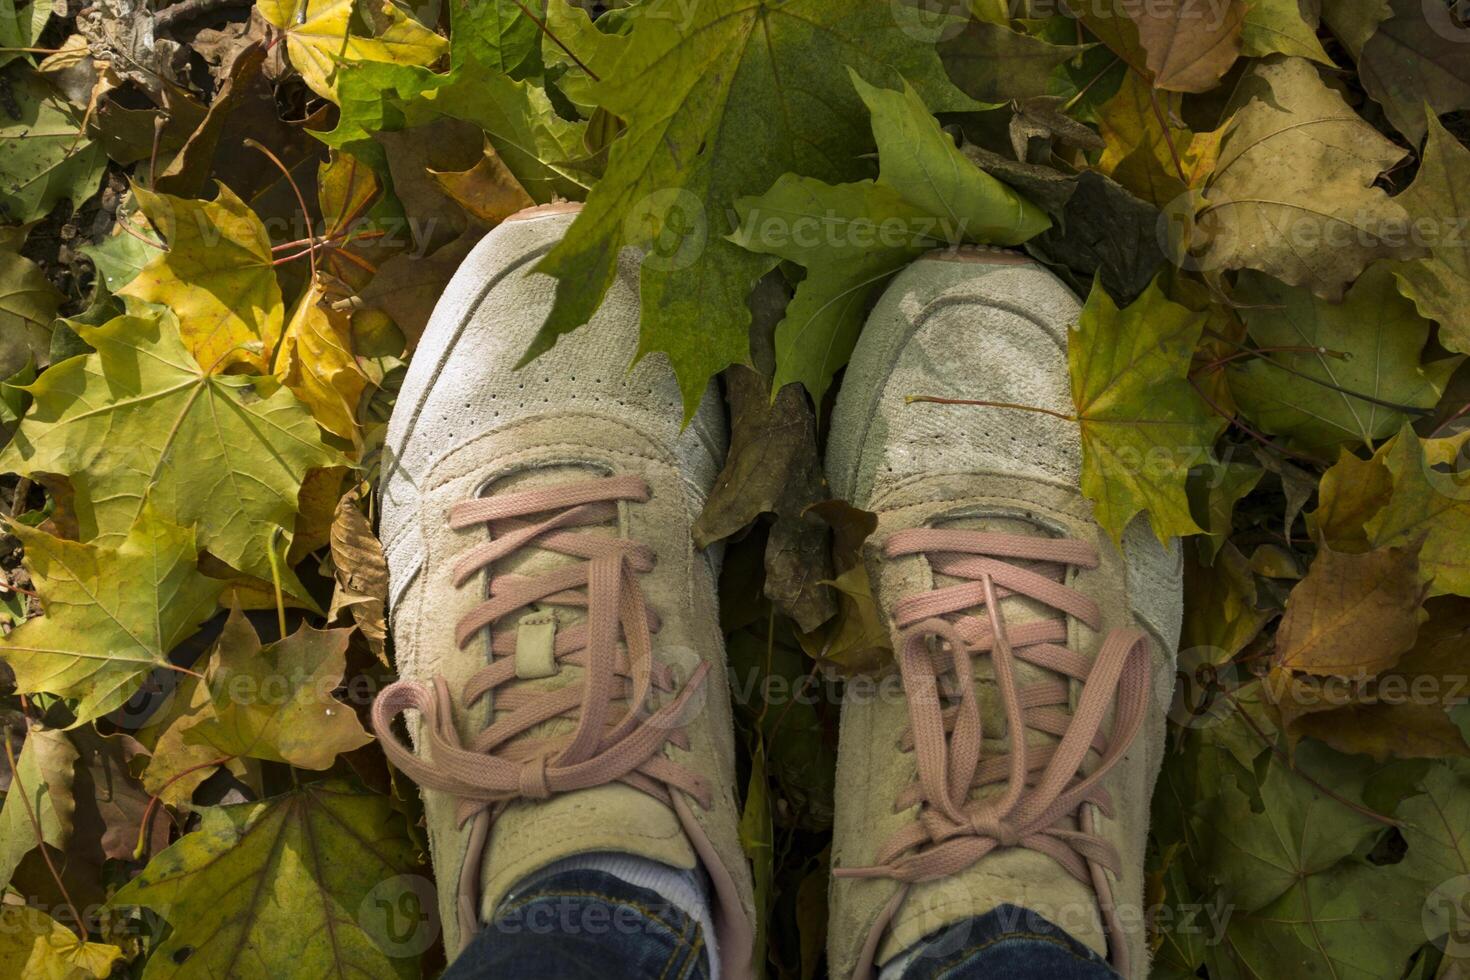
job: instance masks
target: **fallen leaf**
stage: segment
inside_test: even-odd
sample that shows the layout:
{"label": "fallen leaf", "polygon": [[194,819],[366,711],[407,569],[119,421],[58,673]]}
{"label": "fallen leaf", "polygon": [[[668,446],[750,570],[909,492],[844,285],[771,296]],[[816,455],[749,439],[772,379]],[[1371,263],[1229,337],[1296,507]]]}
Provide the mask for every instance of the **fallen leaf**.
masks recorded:
{"label": "fallen leaf", "polygon": [[139,843],[142,821],[150,800],[149,794],[129,770],[133,757],[147,756],[143,746],[126,733],[104,737],[93,729],[83,728],[74,734],[79,753],[76,784],[76,824],[79,837],[100,847],[104,859],[132,860]]}
{"label": "fallen leaf", "polygon": [[491,145],[487,141],[482,158],[470,169],[459,171],[439,171],[428,169],[429,174],[449,198],[478,220],[493,226],[518,211],[532,206],[535,202],[514,177]]}
{"label": "fallen leaf", "polygon": [[1306,515],[1307,526],[1319,543],[1336,551],[1359,553],[1370,549],[1365,524],[1386,505],[1392,490],[1392,474],[1377,457],[1365,460],[1343,449],[1337,462],[1322,475],[1318,492],[1319,506]]}
{"label": "fallen leaf", "polygon": [[828,497],[818,451],[815,419],[800,386],[790,384],[772,397],[770,380],[751,368],[735,366],[727,370],[725,388],[730,410],[732,438],[726,461],[693,528],[694,543],[699,549],[736,534],[764,514],[775,515],[765,554],[765,595],[805,631],[814,630],[835,613],[831,593],[819,582],[831,576],[827,526],[816,516],[805,514],[809,505]]}
{"label": "fallen leaf", "polygon": [[1212,565],[1202,564],[1195,555],[1188,555],[1184,564],[1184,584],[1186,593],[1197,600],[1186,604],[1179,646],[1182,660],[1191,660],[1216,666],[1226,664],[1258,637],[1272,617],[1271,610],[1257,608],[1258,594],[1248,563],[1235,545],[1227,542],[1215,556]]}
{"label": "fallen leaf", "polygon": [[966,241],[1017,245],[1046,228],[1051,221],[1036,207],[974,165],[947,136],[911,86],[898,91],[871,86],[854,72],[851,80],[869,111],[879,157],[878,180],[836,185],[793,174],[784,175],[762,196],[737,199],[734,206],[741,223],[732,240],[745,248],[796,262],[808,268],[776,332],[775,390],[800,381],[819,405],[836,371],[846,362],[856,341],[868,301],[887,277],[927,249]]}
{"label": "fallen leaf", "polygon": [[1306,16],[1306,9],[1316,10],[1316,0],[1308,0],[1305,8],[1301,0],[1247,0],[1245,18],[1242,27],[1242,53],[1249,57],[1265,57],[1275,53],[1310,59],[1331,67],[1336,67],[1317,38],[1316,27]]}
{"label": "fallen leaf", "polygon": [[38,366],[47,364],[51,337],[51,325],[63,298],[38,266],[15,252],[0,250],[0,377],[9,378],[30,364]]}
{"label": "fallen leaf", "polygon": [[76,110],[27,64],[17,63],[5,67],[3,79],[9,99],[6,109],[0,116],[0,217],[6,223],[25,223],[44,216],[58,201],[68,199],[79,202],[96,191],[107,162],[101,148],[85,135],[83,121]]}
{"label": "fallen leaf", "polygon": [[1204,559],[1211,561],[1233,532],[1233,516],[1236,505],[1256,487],[1264,473],[1260,467],[1231,461],[1220,463],[1210,463],[1192,473],[1186,488],[1190,501],[1192,514],[1204,535],[1196,540]]}
{"label": "fallen leaf", "polygon": [[1439,342],[1451,350],[1470,353],[1470,244],[1465,239],[1466,229],[1470,229],[1470,192],[1465,185],[1465,175],[1470,172],[1470,150],[1456,140],[1436,119],[1431,117],[1420,168],[1412,185],[1395,199],[1409,211],[1417,228],[1430,228],[1434,237],[1428,244],[1430,256],[1393,267],[1402,292],[1413,300],[1422,315],[1439,323]]}
{"label": "fallen leaf", "polygon": [[[330,974],[377,978],[420,976],[417,952],[404,951],[419,937],[385,930],[381,908],[402,910],[418,928],[433,928],[430,909],[419,908],[414,878],[416,849],[385,798],[334,781],[314,783],[271,799],[204,810],[201,826],[159,854],[111,899],[114,907],[144,906],[166,917],[173,929],[149,956],[149,974],[155,977]],[[400,920],[389,917],[386,925],[401,925]]]}
{"label": "fallen leaf", "polygon": [[1422,440],[1407,426],[1393,441],[1382,448],[1378,456],[1393,477],[1393,489],[1387,504],[1366,523],[1369,539],[1375,547],[1406,546],[1423,539],[1423,547],[1419,554],[1422,571],[1430,584],[1430,595],[1470,595],[1470,547],[1470,488],[1463,471],[1445,472],[1439,469],[1462,453],[1469,433],[1445,439]]}
{"label": "fallen leaf", "polygon": [[213,653],[206,677],[214,712],[183,731],[184,743],[208,743],[219,756],[243,757],[287,763],[298,768],[324,770],[332,766],[337,756],[371,742],[351,708],[332,695],[344,676],[349,629],[317,630],[303,624],[294,634],[265,646],[238,606],[233,609]]}
{"label": "fallen leaf", "polygon": [[42,911],[28,906],[6,904],[0,907],[0,973],[25,980],[79,980],[109,977],[124,954],[119,946],[82,940],[77,935]]}
{"label": "fallen leaf", "polygon": [[1241,35],[1246,16],[1246,4],[1240,0],[1227,0],[1223,3],[1206,0],[1156,0],[1152,3],[1124,5],[1136,25],[1139,43],[1146,53],[1146,65],[1154,75],[1153,83],[1157,88],[1186,92],[1203,92],[1215,87],[1241,53]]}
{"label": "fallen leaf", "polygon": [[118,293],[167,306],[176,315],[184,344],[206,374],[220,373],[237,364],[264,373],[280,336],[283,313],[281,292],[276,279],[269,235],[260,220],[227,186],[220,184],[216,200],[208,202],[157,194],[136,185],[131,189],[141,208],[168,246]]}
{"label": "fallen leaf", "polygon": [[336,586],[328,621],[334,621],[340,609],[347,609],[376,656],[386,665],[385,639],[387,631],[386,611],[389,589],[388,571],[381,544],[372,530],[370,522],[359,506],[362,496],[361,488],[353,488],[339,499],[330,531],[330,540]]}
{"label": "fallen leaf", "polygon": [[22,6],[25,0],[0,0],[0,67],[13,60],[24,57],[25,52],[16,49],[34,47],[52,15],[51,5],[41,0],[34,0],[28,5]]}
{"label": "fallen leaf", "polygon": [[335,101],[337,69],[344,62],[381,62],[406,65],[431,65],[447,50],[447,42],[389,0],[376,0],[366,7],[384,26],[370,38],[353,32],[354,0],[257,0],[256,7],[269,23],[284,32],[289,59],[308,86],[321,97]]}
{"label": "fallen leaf", "polygon": [[291,315],[281,336],[276,377],[308,407],[322,428],[357,445],[361,439],[357,417],[358,404],[369,383],[352,350],[350,314],[335,308],[320,276],[309,284]]}
{"label": "fallen leaf", "polygon": [[959,32],[940,41],[938,49],[950,78],[966,94],[982,102],[999,104],[1013,100],[1054,94],[1056,68],[1087,51],[1088,45],[1058,45],[1012,30],[1007,26],[970,18]]}
{"label": "fallen leaf", "polygon": [[1207,316],[1170,301],[1157,280],[1134,303],[1120,310],[1099,283],[1094,284],[1068,343],[1069,370],[1083,453],[1081,484],[1084,495],[1094,502],[1094,517],[1116,543],[1135,514],[1145,510],[1159,540],[1200,531],[1191,516],[1185,488],[1189,469],[1210,460],[1212,447],[1225,420],[1213,414],[1187,379],[1191,360]]}
{"label": "fallen leaf", "polygon": [[[277,536],[290,540],[301,482],[310,469],[335,465],[342,457],[326,446],[308,410],[272,379],[205,373],[181,341],[177,328],[166,317],[145,318],[127,315],[96,328],[80,327],[96,352],[55,365],[29,387],[35,403],[0,458],[0,468],[23,474],[59,474],[69,478],[82,537],[104,545],[119,542],[149,505],[162,520],[195,527],[199,546],[235,569],[268,581],[272,578],[270,548],[281,549]],[[290,569],[282,569],[283,583],[292,595],[306,595]]]}
{"label": "fallen leaf", "polygon": [[1427,119],[1470,108],[1470,57],[1466,57],[1466,45],[1470,43],[1470,28],[1456,22],[1451,5],[1420,0],[1387,0],[1392,15],[1380,22],[1356,55],[1361,82],[1368,95],[1383,106],[1384,112],[1396,129],[1416,145],[1425,136]]}
{"label": "fallen leaf", "polygon": [[1348,685],[1337,685],[1312,692],[1330,709],[1305,713],[1293,721],[1294,734],[1315,738],[1342,752],[1367,755],[1377,759],[1470,756],[1470,746],[1447,711],[1470,698],[1465,671],[1467,643],[1470,639],[1470,605],[1458,598],[1440,597],[1425,604],[1427,618],[1420,628],[1415,646],[1402,656],[1395,668]]}
{"label": "fallen leaf", "polygon": [[[1444,883],[1470,873],[1470,838],[1465,831],[1470,825],[1470,768],[1459,762],[1433,767],[1423,781],[1423,793],[1406,799],[1399,810],[1409,848],[1404,860],[1404,871],[1432,892]],[[1448,929],[1464,925],[1464,906],[1454,910],[1461,918],[1446,917],[1450,903],[1425,902],[1426,918]]]}
{"label": "fallen leaf", "polygon": [[[747,361],[749,318],[744,302],[756,280],[775,265],[773,256],[745,251],[725,238],[724,209],[742,195],[759,192],[790,171],[823,181],[852,180],[869,169],[858,156],[871,144],[849,73],[855,71],[872,84],[895,88],[906,79],[931,111],[968,108],[971,102],[948,81],[935,48],[907,21],[920,11],[881,0],[797,0],[773,6],[762,0],[718,0],[683,9],[676,0],[640,4],[626,48],[597,90],[601,105],[628,123],[584,209],[565,237],[536,267],[559,280],[553,307],[525,361],[551,348],[557,337],[590,321],[613,279],[618,255],[625,246],[657,249],[655,261],[643,263],[640,352],[666,351],[684,392],[686,413],[694,412],[710,377],[728,365]],[[720,146],[735,134],[746,153],[720,153]],[[807,372],[779,365],[778,385]],[[788,88],[784,78],[800,79],[800,96]],[[657,71],[661,83],[651,86],[649,70]]]}
{"label": "fallen leaf", "polygon": [[1292,444],[1312,453],[1329,455],[1342,446],[1362,443],[1371,447],[1416,416],[1412,409],[1428,410],[1437,403],[1460,359],[1447,359],[1421,366],[1420,357],[1431,327],[1398,292],[1390,268],[1380,262],[1365,271],[1340,303],[1328,303],[1304,289],[1289,287],[1250,270],[1242,274],[1235,295],[1253,342],[1272,353],[1241,361],[1228,373],[1233,396],[1247,418],[1266,433],[1290,437]]}
{"label": "fallen leaf", "polygon": [[170,524],[146,505],[127,536],[108,545],[67,541],[17,523],[10,530],[20,539],[46,615],[28,620],[0,641],[0,654],[15,673],[17,690],[24,693],[46,692],[76,700],[76,725],[84,724],[125,704],[150,672],[168,664],[167,654],[212,614],[222,584],[202,576],[194,569],[197,556],[194,531]]}
{"label": "fallen leaf", "polygon": [[1322,19],[1355,59],[1361,56],[1362,49],[1377,30],[1379,24],[1393,15],[1390,0],[1321,0]]}
{"label": "fallen leaf", "polygon": [[1384,547],[1360,554],[1337,553],[1323,547],[1300,583],[1293,588],[1276,635],[1272,670],[1300,672],[1320,676],[1360,677],[1376,674],[1395,666],[1401,656],[1413,647],[1422,617],[1421,607],[1424,595],[1416,547]]}
{"label": "fallen leaf", "polygon": [[42,843],[64,850],[72,834],[75,808],[73,793],[74,765],[79,754],[63,732],[32,725],[26,733],[23,743],[18,743],[8,730],[4,734],[9,756],[15,764],[14,771],[9,771],[3,806],[0,810],[0,887],[8,885],[23,856]]}
{"label": "fallen leaf", "polygon": [[1406,152],[1382,136],[1347,106],[1341,95],[1324,84],[1310,61],[1276,57],[1255,63],[1243,79],[1235,101],[1238,108],[1220,150],[1219,161],[1205,189],[1197,226],[1206,241],[1198,263],[1207,270],[1254,268],[1333,300],[1376,258],[1412,258],[1417,251],[1408,235],[1408,213],[1374,184],[1380,174],[1402,160]]}

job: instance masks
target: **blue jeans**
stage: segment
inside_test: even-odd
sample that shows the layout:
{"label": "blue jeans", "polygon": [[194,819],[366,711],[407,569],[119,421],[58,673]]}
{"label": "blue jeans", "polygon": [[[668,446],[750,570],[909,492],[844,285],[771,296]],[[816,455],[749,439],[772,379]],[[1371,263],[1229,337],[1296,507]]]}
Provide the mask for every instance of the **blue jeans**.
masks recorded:
{"label": "blue jeans", "polygon": [[[502,906],[495,919],[481,930],[443,974],[443,980],[704,980],[710,976],[706,946],[698,923],[653,892],[599,871],[573,870],[546,876]],[[1004,905],[983,916],[955,924],[918,944],[901,980],[1116,980],[1118,976],[1100,957],[1047,920],[1014,906]]]}

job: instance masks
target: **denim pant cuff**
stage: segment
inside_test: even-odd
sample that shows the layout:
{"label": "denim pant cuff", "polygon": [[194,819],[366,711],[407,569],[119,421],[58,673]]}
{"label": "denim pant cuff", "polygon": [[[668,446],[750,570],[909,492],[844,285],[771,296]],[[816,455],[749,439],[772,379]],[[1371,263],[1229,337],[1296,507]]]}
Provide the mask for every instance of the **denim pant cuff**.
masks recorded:
{"label": "denim pant cuff", "polygon": [[571,980],[575,978],[666,978],[670,980],[707,980],[710,974],[703,933],[697,921],[656,893],[600,870],[574,869],[540,878],[505,902],[443,974],[443,980]]}
{"label": "denim pant cuff", "polygon": [[972,978],[1003,978],[1019,980],[1118,980],[1118,975],[1102,957],[1040,914],[1014,905],[1002,904],[984,915],[956,923],[924,939],[909,952],[901,980],[968,980]]}

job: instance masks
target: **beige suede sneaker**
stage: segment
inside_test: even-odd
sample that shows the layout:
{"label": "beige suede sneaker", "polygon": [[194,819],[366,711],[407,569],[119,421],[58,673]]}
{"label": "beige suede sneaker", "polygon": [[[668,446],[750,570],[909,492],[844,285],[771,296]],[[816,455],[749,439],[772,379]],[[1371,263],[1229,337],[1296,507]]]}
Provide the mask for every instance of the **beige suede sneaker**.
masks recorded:
{"label": "beige suede sneaker", "polygon": [[1079,490],[1080,444],[1076,425],[1052,415],[999,408],[905,402],[912,395],[978,399],[1071,412],[1065,347],[1080,308],[1073,294],[1044,268],[1017,254],[968,249],[931,254],[900,274],[875,306],[847,372],[833,417],[827,470],[834,492],[880,517],[866,557],[879,604],[891,628],[903,696],[848,697],[841,718],[828,957],[833,977],[867,977],[927,936],[1005,904],[1038,913],[1108,959],[1124,976],[1148,976],[1142,869],[1151,790],[1160,764],[1181,607],[1178,548],[1164,550],[1141,523],[1129,528],[1121,555],[1092,519]]}
{"label": "beige suede sneaker", "polygon": [[[389,757],[422,791],[448,955],[453,958],[516,882],[558,860],[591,852],[621,852],[688,869],[701,864],[711,880],[720,967],[727,978],[750,976],[754,929],[753,887],[738,838],[732,718],[716,600],[717,559],[692,547],[690,530],[725,453],[721,407],[712,391],[686,429],[679,390],[667,362],[649,356],[629,371],[638,336],[637,259],[630,253],[594,321],[519,372],[513,369],[552,305],[554,281],[530,270],[574,221],[576,205],[552,205],[520,213],[496,228],[471,253],[439,301],[407,374],[388,432],[382,499],[382,533],[390,574],[392,626],[400,681],[381,692],[372,719]],[[392,729],[402,714],[414,747],[404,747]]]}

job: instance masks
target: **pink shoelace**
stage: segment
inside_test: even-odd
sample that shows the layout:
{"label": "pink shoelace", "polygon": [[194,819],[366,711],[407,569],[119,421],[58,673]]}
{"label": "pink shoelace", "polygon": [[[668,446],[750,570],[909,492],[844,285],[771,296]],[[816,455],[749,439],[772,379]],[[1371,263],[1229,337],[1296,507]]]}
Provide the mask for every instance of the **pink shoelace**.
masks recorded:
{"label": "pink shoelace", "polygon": [[[452,571],[458,588],[495,563],[532,546],[575,559],[535,575],[489,575],[486,600],[459,621],[455,636],[461,649],[490,627],[490,659],[464,685],[462,708],[467,710],[489,695],[493,709],[490,724],[465,745],[454,725],[455,703],[444,677],[435,677],[432,686],[401,680],[384,689],[373,704],[372,725],[391,762],[422,787],[449,794],[458,801],[457,820],[474,821],[459,884],[460,935],[467,939],[478,925],[480,865],[493,821],[513,800],[536,800],[619,781],[670,804],[673,789],[689,794],[707,809],[713,800],[707,780],[663,755],[666,742],[688,749],[682,716],[686,703],[705,681],[709,664],[700,663],[680,689],[671,667],[654,659],[652,641],[661,624],[640,590],[638,576],[654,568],[653,549],[634,541],[577,529],[615,520],[620,502],[649,500],[649,487],[637,477],[618,476],[471,499],[451,508],[450,525],[457,530],[487,524],[491,538],[465,552]],[[518,672],[519,622],[506,618],[537,604],[586,609],[584,620],[556,629],[551,654],[556,669],[568,664],[582,669],[581,680],[553,690],[527,685]],[[403,744],[391,730],[395,717],[409,708],[422,713],[421,757]],[[569,734],[525,737],[532,728],[569,715],[577,720]],[[649,702],[654,693],[678,693],[655,710]]]}
{"label": "pink shoelace", "polygon": [[[1126,948],[1103,869],[1122,872],[1117,848],[1093,831],[1088,803],[1111,815],[1111,802],[1101,782],[1131,745],[1145,718],[1151,684],[1148,639],[1138,630],[1113,630],[1094,659],[1065,647],[1069,616],[1097,631],[1102,619],[1097,603],[1058,580],[1067,567],[1096,568],[1096,550],[1082,541],[952,529],[917,528],[896,532],[885,543],[886,558],[925,555],[935,574],[963,580],[897,601],[892,617],[901,637],[897,654],[910,716],[903,747],[916,753],[918,777],[896,800],[895,812],[919,805],[917,820],[892,835],[879,849],[874,866],[834,869],[836,876],[893,878],[911,884],[957,874],[997,849],[1019,847],[1045,853],[1097,894],[1110,937],[1114,964],[1126,973]],[[983,726],[975,690],[973,656],[989,654],[1009,733],[1009,752],[982,759]],[[1030,598],[1061,614],[1008,628],[999,601],[1012,595]],[[1021,688],[1016,678],[1018,660],[1061,676]],[[1060,738],[1054,745],[1027,745],[1028,727]],[[1021,566],[1016,561],[1041,562],[1058,567],[1057,578]],[[1001,782],[1005,789],[982,800],[971,800],[974,789]],[[1074,710],[1070,710],[1070,678],[1084,683]],[[1101,731],[1110,710],[1114,712],[1110,737]],[[1084,776],[1081,770],[1091,752],[1098,761]],[[983,606],[983,618],[965,611]]]}

